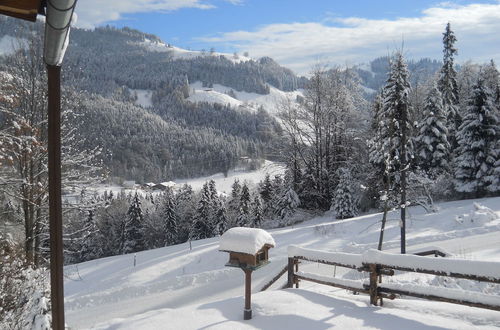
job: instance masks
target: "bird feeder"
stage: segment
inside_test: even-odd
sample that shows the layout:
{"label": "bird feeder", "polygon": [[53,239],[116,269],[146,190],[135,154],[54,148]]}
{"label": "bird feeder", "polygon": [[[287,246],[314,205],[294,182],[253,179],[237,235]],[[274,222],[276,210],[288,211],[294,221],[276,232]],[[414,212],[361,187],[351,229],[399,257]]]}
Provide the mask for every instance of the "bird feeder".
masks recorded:
{"label": "bird feeder", "polygon": [[244,319],[248,320],[252,318],[251,301],[251,273],[255,270],[269,264],[269,249],[275,246],[274,240],[270,234],[262,229],[239,227],[228,229],[221,237],[219,250],[225,252],[229,252],[229,260],[225,266],[241,268],[245,274],[245,300]]}

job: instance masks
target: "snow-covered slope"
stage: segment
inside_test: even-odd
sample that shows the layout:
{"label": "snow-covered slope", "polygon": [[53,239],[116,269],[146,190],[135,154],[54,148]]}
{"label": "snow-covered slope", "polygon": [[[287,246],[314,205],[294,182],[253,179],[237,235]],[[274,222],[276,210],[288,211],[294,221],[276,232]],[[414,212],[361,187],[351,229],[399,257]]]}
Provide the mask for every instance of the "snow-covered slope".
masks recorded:
{"label": "snow-covered slope", "polygon": [[[466,329],[470,328],[491,329],[500,326],[500,313],[453,305],[401,298],[385,304],[382,308],[369,307],[367,295],[353,296],[341,290],[304,282],[299,290],[276,291],[254,294],[254,319],[249,322],[242,321],[243,272],[237,269],[224,267],[228,254],[219,251],[219,237],[192,242],[192,251],[188,243],[137,253],[135,268],[133,254],[101,259],[66,267],[65,286],[67,323],[77,329],[98,326],[102,328],[150,329],[249,328],[276,329],[325,329],[330,327],[384,329],[419,329],[423,328]],[[441,203],[437,213],[427,214],[420,208],[410,207],[408,211],[410,218],[407,225],[407,243],[409,252],[427,247],[440,247],[456,257],[479,260],[500,261],[500,197],[494,198]],[[270,264],[253,273],[253,292],[257,293],[287,263],[287,246],[293,244],[309,248],[359,253],[377,245],[381,214],[370,214],[342,221],[335,220],[328,214],[295,226],[270,231],[277,245],[270,252]],[[414,274],[393,279],[399,283],[418,282],[430,285],[453,285],[478,291],[488,290],[492,293],[500,293],[498,288],[481,286],[473,282],[460,282],[444,283],[429,275],[420,277]],[[385,236],[384,250],[397,253],[399,249],[399,228],[396,213],[390,213]],[[331,267],[314,264],[302,264],[300,269],[331,276],[335,272]],[[337,269],[336,274],[348,279],[359,275]],[[272,289],[280,286],[285,281],[283,277]]]}
{"label": "snow-covered slope", "polygon": [[229,60],[235,63],[244,62],[251,60],[251,58],[237,54],[219,53],[221,52],[198,51],[188,50],[177,47],[163,43],[163,42],[151,40],[146,38],[140,45],[150,51],[157,52],[164,52],[169,54],[174,59],[188,59],[203,56],[224,56]]}
{"label": "snow-covered slope", "polygon": [[201,189],[204,183],[210,180],[215,180],[217,190],[221,193],[230,194],[232,185],[236,179],[240,181],[240,183],[246,182],[249,186],[253,186],[264,179],[268,173],[273,179],[275,175],[281,175],[285,173],[285,168],[283,164],[265,160],[263,166],[257,170],[253,171],[249,171],[242,169],[236,169],[228,171],[228,175],[226,176],[222,173],[214,174],[214,175],[196,178],[174,180],[178,184],[188,183],[196,191]]}
{"label": "snow-covered slope", "polygon": [[303,90],[299,90],[291,92],[284,92],[270,85],[270,94],[260,94],[234,90],[229,87],[217,84],[213,85],[211,88],[203,87],[201,82],[195,82],[190,85],[190,95],[188,99],[193,102],[204,102],[225,104],[229,104],[234,107],[242,107],[251,111],[255,111],[261,106],[271,114],[275,115],[280,111],[280,107],[283,103],[288,101],[295,102],[298,96],[303,96]]}

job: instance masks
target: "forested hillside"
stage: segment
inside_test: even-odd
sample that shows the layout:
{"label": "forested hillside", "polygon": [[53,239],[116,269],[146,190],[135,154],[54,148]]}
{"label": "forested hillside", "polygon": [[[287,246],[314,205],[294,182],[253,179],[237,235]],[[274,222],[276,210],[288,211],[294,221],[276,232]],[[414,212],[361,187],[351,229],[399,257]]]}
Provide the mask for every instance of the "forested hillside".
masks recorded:
{"label": "forested hillside", "polygon": [[[269,57],[257,61],[246,58],[239,61],[236,54],[224,55],[213,52],[187,52],[190,56],[177,56],[178,49],[164,43],[158,37],[127,28],[120,29],[104,27],[93,30],[73,29],[70,46],[65,61],[63,82],[67,89],[81,92],[80,110],[85,125],[78,125],[78,135],[85,136],[87,143],[93,147],[102,147],[104,164],[110,176],[141,181],[155,181],[225,172],[236,165],[240,157],[262,158],[275,156],[274,146],[278,144],[281,128],[277,121],[262,108],[257,111],[245,111],[232,108],[224,104],[197,103],[187,102],[190,82],[200,81],[206,86],[220,84],[236,90],[263,94],[268,93],[270,85],[285,90],[292,90],[304,86],[307,80],[280,66]],[[0,37],[9,36],[17,40],[0,60],[1,71],[12,72],[17,52],[21,49],[41,47],[41,25],[13,24],[11,19],[0,16]],[[151,91],[153,108],[144,109],[134,105],[137,89]],[[41,81],[45,79],[43,69],[38,68],[34,78]],[[30,49],[22,56],[30,56]]]}

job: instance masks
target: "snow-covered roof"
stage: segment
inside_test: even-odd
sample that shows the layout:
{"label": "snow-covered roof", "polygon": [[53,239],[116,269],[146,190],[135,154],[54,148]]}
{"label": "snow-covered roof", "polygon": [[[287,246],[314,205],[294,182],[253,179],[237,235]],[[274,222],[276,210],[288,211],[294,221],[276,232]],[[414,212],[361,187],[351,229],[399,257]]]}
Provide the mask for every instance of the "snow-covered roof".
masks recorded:
{"label": "snow-covered roof", "polygon": [[176,183],[172,181],[167,181],[169,182],[162,182],[155,185],[156,186],[170,187],[174,187],[176,184]]}
{"label": "snow-covered roof", "polygon": [[222,251],[226,251],[237,252],[255,255],[266,244],[274,247],[276,244],[272,236],[264,230],[255,228],[235,227],[227,231],[221,236],[219,250]]}

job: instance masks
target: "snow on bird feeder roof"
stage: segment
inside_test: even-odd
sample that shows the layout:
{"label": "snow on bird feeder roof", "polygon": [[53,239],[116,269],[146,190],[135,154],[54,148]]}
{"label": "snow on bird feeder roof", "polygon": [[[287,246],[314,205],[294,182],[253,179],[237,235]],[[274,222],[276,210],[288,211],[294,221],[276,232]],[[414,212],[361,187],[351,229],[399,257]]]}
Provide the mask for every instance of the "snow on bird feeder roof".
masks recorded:
{"label": "snow on bird feeder roof", "polygon": [[227,231],[221,236],[219,250],[229,252],[236,252],[254,255],[266,245],[274,247],[276,244],[272,236],[264,230],[255,228],[235,227]]}

